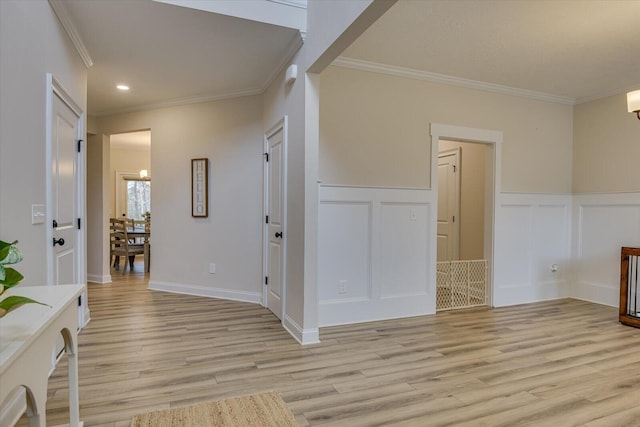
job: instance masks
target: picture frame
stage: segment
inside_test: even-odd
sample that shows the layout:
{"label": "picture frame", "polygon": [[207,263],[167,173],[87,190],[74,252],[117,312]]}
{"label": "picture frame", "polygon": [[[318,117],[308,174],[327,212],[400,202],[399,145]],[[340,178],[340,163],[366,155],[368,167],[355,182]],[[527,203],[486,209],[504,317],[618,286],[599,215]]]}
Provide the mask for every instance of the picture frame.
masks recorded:
{"label": "picture frame", "polygon": [[191,199],[192,203],[192,217],[197,218],[208,218],[208,158],[197,158],[191,160],[191,189],[192,195]]}

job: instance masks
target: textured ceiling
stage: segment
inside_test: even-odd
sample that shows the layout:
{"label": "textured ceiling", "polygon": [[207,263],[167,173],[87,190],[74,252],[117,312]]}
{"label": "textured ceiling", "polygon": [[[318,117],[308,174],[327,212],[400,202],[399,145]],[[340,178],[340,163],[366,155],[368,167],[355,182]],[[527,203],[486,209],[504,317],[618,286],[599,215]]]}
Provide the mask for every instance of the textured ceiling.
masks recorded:
{"label": "textured ceiling", "polygon": [[351,58],[552,94],[581,100],[616,93],[640,84],[640,0],[563,0],[545,1],[467,0],[445,1],[423,0],[400,0],[343,53],[344,57]]}

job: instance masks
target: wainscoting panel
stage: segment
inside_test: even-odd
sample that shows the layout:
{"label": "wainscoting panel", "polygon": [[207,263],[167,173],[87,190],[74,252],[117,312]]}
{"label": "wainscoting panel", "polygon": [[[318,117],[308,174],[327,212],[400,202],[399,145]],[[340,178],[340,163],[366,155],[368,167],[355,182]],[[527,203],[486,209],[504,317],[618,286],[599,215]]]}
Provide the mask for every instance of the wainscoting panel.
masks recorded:
{"label": "wainscoting panel", "polygon": [[640,193],[618,193],[573,195],[573,261],[572,297],[617,307],[619,301],[620,259],[620,250],[622,246],[640,247]]}
{"label": "wainscoting panel", "polygon": [[569,296],[569,283],[571,228],[571,195],[527,194],[501,193],[496,214],[495,261],[493,305],[504,306],[565,297]]}
{"label": "wainscoting panel", "polygon": [[380,279],[380,298],[390,298],[427,295],[428,291],[428,273],[427,266],[429,241],[428,226],[430,222],[429,213],[429,208],[428,204],[390,203],[381,203],[381,240]]}
{"label": "wainscoting panel", "polygon": [[431,242],[432,234],[429,229],[434,213],[433,193],[429,190],[320,186],[318,262],[319,326],[326,326],[404,317],[435,313],[435,266],[431,267]]}
{"label": "wainscoting panel", "polygon": [[370,202],[326,202],[319,205],[319,217],[323,219],[318,226],[318,281],[323,285],[319,287],[318,294],[320,304],[345,301],[368,301],[371,297],[371,212],[372,206]]}

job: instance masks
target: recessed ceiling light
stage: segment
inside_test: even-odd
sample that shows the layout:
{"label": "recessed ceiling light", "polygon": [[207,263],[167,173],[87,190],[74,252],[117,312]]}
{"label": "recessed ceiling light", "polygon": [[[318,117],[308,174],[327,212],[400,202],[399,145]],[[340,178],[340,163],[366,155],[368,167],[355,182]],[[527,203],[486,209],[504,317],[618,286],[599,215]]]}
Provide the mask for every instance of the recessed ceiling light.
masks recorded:
{"label": "recessed ceiling light", "polygon": [[130,90],[129,86],[121,84],[120,84],[116,86],[118,90],[125,91],[126,91]]}

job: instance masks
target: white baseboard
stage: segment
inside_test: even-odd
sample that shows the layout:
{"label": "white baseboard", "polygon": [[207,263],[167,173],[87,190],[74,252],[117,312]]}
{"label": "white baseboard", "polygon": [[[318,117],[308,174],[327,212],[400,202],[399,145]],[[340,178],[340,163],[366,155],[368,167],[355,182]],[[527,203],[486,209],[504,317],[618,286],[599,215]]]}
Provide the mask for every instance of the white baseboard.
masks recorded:
{"label": "white baseboard", "polygon": [[199,296],[215,298],[259,304],[262,304],[262,295],[257,292],[241,291],[218,288],[207,287],[196,285],[183,284],[158,281],[150,281],[148,288],[152,290]]}
{"label": "white baseboard", "polygon": [[101,275],[87,274],[87,281],[92,283],[103,284],[110,283],[112,282],[112,278],[110,274],[105,275]]}
{"label": "white baseboard", "polygon": [[285,319],[282,324],[285,330],[297,341],[302,345],[307,345],[320,343],[319,336],[319,328],[304,329],[300,327],[297,323],[288,316],[285,315]]}

